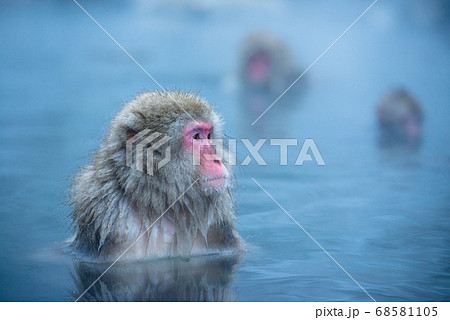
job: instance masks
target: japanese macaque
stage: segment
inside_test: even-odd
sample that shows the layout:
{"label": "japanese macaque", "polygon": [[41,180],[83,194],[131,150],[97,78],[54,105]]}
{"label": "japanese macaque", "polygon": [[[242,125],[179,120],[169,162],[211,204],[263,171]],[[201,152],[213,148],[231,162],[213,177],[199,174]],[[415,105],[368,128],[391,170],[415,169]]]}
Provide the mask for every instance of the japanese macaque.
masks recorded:
{"label": "japanese macaque", "polygon": [[[301,72],[297,66],[288,47],[280,37],[269,33],[254,33],[245,38],[243,42],[239,58],[239,89],[239,100],[247,118],[242,118],[246,126],[259,118],[264,111],[300,76]],[[291,112],[296,107],[300,105],[298,99],[304,88],[305,79],[302,79],[302,83],[295,83],[282,98],[277,101],[276,106],[277,111],[262,119],[255,128],[259,133],[255,135],[266,135],[269,130],[276,130],[280,135],[286,128],[286,126],[278,126],[280,119],[274,119],[278,117],[285,123],[290,116],[286,117],[285,112]]]}
{"label": "japanese macaque", "polygon": [[[174,256],[187,257],[204,254],[239,251],[244,249],[244,243],[233,225],[234,215],[234,204],[231,192],[233,185],[233,175],[224,150],[221,158],[211,140],[223,138],[221,118],[207,102],[193,94],[178,92],[144,92],[126,104],[113,120],[103,143],[94,154],[92,162],[81,169],[74,181],[71,191],[71,204],[73,208],[71,218],[75,231],[75,236],[71,246],[87,260],[111,261],[125,253],[121,258],[130,260]],[[147,149],[140,162],[137,155],[138,145]],[[159,134],[171,139],[160,147],[162,140],[154,138]],[[137,147],[127,151],[127,141]],[[168,150],[171,160],[167,162]]]}
{"label": "japanese macaque", "polygon": [[258,33],[248,36],[244,41],[240,61],[241,61],[240,74],[241,82],[245,90],[250,90],[263,91],[269,94],[281,94],[300,74],[295,66],[294,61],[288,48],[282,40],[274,35],[263,33]]}
{"label": "japanese macaque", "polygon": [[411,142],[418,141],[421,136],[421,126],[423,119],[422,109],[416,99],[407,91],[403,89],[393,89],[383,96],[377,108],[377,116],[384,138],[391,141],[406,142]]}

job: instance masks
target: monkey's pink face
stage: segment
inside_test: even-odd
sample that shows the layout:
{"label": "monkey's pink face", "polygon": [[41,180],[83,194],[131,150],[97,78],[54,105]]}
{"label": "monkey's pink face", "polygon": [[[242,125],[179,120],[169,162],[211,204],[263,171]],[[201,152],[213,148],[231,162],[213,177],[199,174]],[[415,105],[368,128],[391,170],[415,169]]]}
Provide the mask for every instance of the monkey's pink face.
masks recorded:
{"label": "monkey's pink face", "polygon": [[250,57],[247,64],[247,70],[246,70],[248,78],[252,81],[258,83],[266,80],[269,75],[270,70],[271,66],[271,60],[268,54],[264,52],[257,52]]}
{"label": "monkey's pink face", "polygon": [[193,165],[198,168],[203,187],[221,188],[224,187],[227,181],[228,172],[221,159],[217,154],[212,142],[213,132],[213,128],[212,124],[204,122],[190,122],[185,127],[183,131],[183,142],[185,151],[190,155]]}
{"label": "monkey's pink face", "polygon": [[420,135],[420,121],[417,117],[417,116],[411,113],[407,115],[403,121],[404,121],[404,128],[406,132],[406,134],[409,138],[414,139],[418,138]]}

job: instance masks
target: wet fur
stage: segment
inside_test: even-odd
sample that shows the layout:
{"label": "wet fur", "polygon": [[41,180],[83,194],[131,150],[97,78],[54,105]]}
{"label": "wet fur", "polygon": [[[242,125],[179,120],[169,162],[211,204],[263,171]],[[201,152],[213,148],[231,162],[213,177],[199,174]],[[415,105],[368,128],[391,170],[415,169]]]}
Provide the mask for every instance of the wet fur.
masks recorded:
{"label": "wet fur", "polygon": [[[122,258],[135,259],[169,256],[188,256],[213,252],[241,250],[244,244],[233,226],[234,207],[231,191],[233,183],[230,177],[225,187],[219,190],[202,187],[200,177],[189,156],[183,151],[182,138],[182,129],[186,123],[193,120],[181,108],[185,109],[196,121],[212,122],[214,129],[214,139],[222,138],[222,119],[206,101],[192,94],[183,92],[144,92],[126,104],[113,120],[103,143],[94,154],[91,163],[81,169],[74,181],[71,191],[70,202],[73,207],[70,217],[76,234],[71,246],[87,260],[114,260],[129,246],[161,215],[166,213]],[[171,162],[155,172],[153,176],[126,166],[126,142],[129,131],[138,132],[144,129],[170,136]],[[154,155],[156,164],[165,156],[157,151]],[[177,201],[177,199],[196,179],[200,179]],[[226,158],[222,160],[230,174],[232,169],[226,164]]]}

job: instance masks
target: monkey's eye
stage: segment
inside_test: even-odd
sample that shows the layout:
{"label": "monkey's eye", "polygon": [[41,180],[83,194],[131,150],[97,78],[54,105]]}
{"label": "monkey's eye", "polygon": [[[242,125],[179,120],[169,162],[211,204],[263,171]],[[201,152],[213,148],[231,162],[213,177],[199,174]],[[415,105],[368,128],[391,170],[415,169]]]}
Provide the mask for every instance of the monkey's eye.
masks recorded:
{"label": "monkey's eye", "polygon": [[127,132],[127,140],[128,140],[134,137],[137,133],[136,131],[132,129],[128,129]]}
{"label": "monkey's eye", "polygon": [[196,133],[193,137],[193,139],[198,140],[200,139],[200,137],[199,133]]}
{"label": "monkey's eye", "polygon": [[212,138],[212,133],[210,133],[212,132],[208,133],[207,138],[210,139]]}

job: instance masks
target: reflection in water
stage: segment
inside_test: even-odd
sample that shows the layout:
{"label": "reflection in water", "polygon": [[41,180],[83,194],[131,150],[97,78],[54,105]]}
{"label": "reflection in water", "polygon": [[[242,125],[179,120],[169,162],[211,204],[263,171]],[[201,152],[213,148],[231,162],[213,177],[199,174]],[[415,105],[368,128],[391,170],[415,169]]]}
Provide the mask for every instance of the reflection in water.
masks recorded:
{"label": "reflection in water", "polygon": [[394,132],[387,130],[381,130],[381,131],[378,137],[378,144],[380,148],[386,151],[396,152],[403,153],[413,153],[419,151],[422,144],[422,140],[420,136],[413,139],[400,135],[399,135]]}
{"label": "reflection in water", "polygon": [[[236,271],[243,258],[243,254],[237,255],[198,257],[189,260],[179,259],[170,259],[133,263],[119,263],[115,265],[97,282],[89,290],[79,301],[216,301],[233,301],[235,296],[232,287],[233,275]],[[75,273],[73,277],[76,289],[71,295],[76,300],[106,269],[109,265],[102,265],[83,262],[75,259],[74,264]]]}
{"label": "reflection in water", "polygon": [[[297,92],[289,92],[280,99],[274,106],[274,110],[271,110],[257,121],[257,125],[253,126],[251,131],[247,130],[247,135],[259,138],[265,137],[270,134],[271,136],[276,137],[285,134],[289,131],[289,125],[293,112],[297,109],[299,105]],[[249,90],[241,92],[240,97],[240,106],[243,111],[242,113],[243,127],[246,128],[258,118],[278,97],[278,96],[262,90]]]}

